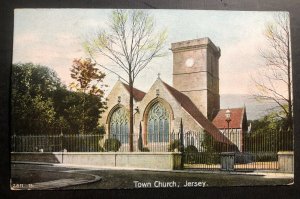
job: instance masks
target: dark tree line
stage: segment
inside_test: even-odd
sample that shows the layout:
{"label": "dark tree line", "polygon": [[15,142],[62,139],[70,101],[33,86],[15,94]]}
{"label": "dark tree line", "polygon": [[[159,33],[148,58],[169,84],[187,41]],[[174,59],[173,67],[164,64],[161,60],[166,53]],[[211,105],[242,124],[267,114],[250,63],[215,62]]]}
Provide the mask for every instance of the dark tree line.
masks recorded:
{"label": "dark tree line", "polygon": [[[56,73],[48,67],[39,65],[35,65],[31,63],[20,63],[12,65],[11,90],[11,129],[12,134],[20,135],[37,134],[56,134],[60,133],[69,134],[77,134],[81,132],[82,125],[83,127],[84,125],[86,134],[103,132],[98,124],[98,120],[101,113],[105,108],[105,102],[103,99],[103,95],[96,95],[91,93],[77,92],[68,90],[58,77]],[[86,113],[84,117],[82,117],[82,112]],[[82,99],[86,99],[84,103],[82,103]]]}

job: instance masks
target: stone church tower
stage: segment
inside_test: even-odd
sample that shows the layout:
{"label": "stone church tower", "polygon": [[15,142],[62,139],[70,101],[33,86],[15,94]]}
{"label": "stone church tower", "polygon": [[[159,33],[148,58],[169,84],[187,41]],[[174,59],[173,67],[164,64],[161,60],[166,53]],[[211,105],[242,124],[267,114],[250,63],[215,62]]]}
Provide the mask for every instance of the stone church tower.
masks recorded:
{"label": "stone church tower", "polygon": [[180,91],[189,97],[202,113],[210,120],[214,117],[220,108],[219,81],[219,58],[221,53],[220,48],[215,46],[209,38],[200,38],[202,39],[189,40],[171,44],[171,49],[173,53],[173,87]]}

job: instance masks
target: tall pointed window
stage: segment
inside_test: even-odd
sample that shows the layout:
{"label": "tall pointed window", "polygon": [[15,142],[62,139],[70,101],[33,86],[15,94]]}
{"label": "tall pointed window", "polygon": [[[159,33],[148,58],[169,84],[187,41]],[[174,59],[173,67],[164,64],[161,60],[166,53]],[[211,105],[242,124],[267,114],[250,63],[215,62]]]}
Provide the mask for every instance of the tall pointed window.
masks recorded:
{"label": "tall pointed window", "polygon": [[124,107],[122,107],[117,109],[113,112],[113,113],[110,120],[110,137],[118,139],[121,143],[128,143],[129,131],[129,127],[128,123],[129,119],[128,117],[128,113]]}
{"label": "tall pointed window", "polygon": [[170,115],[168,111],[164,106],[162,103],[158,102],[151,107],[148,114],[147,125],[147,138],[148,142],[169,142],[170,120]]}

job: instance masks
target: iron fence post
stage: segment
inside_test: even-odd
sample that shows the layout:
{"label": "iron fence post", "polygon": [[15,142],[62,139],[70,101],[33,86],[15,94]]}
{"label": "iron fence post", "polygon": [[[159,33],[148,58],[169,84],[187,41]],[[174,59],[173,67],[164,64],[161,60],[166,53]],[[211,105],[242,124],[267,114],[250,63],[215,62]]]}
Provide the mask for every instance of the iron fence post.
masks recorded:
{"label": "iron fence post", "polygon": [[181,169],[185,168],[184,167],[184,147],[183,143],[184,145],[183,140],[183,130],[182,117],[180,120],[180,133],[179,131],[180,135],[180,143],[179,150],[181,153]]}
{"label": "iron fence post", "polygon": [[182,119],[181,117],[180,128],[180,147],[179,145],[180,149],[180,153],[181,151],[183,154],[184,150],[184,146],[183,135],[183,124]]}
{"label": "iron fence post", "polygon": [[13,138],[13,152],[17,151],[16,150],[16,135],[14,131]]}
{"label": "iron fence post", "polygon": [[59,144],[61,144],[60,148],[61,150],[59,151],[63,152],[63,133],[61,128],[60,137],[61,143]]}
{"label": "iron fence post", "polygon": [[142,125],[140,121],[139,133],[138,142],[138,149],[141,151],[143,151],[143,146],[142,131]]}

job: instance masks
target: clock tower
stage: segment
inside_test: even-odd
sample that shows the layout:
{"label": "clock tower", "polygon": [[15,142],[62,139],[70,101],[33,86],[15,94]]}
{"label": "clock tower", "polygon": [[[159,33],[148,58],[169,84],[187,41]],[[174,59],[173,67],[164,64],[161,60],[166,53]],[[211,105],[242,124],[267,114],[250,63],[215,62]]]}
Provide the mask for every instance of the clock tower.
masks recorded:
{"label": "clock tower", "polygon": [[212,120],[215,115],[220,108],[219,81],[219,58],[221,53],[220,48],[215,46],[209,38],[202,38],[199,39],[184,41],[171,44],[171,49],[173,53],[173,86],[178,90],[188,96],[198,108],[208,119]]}

